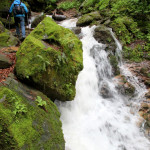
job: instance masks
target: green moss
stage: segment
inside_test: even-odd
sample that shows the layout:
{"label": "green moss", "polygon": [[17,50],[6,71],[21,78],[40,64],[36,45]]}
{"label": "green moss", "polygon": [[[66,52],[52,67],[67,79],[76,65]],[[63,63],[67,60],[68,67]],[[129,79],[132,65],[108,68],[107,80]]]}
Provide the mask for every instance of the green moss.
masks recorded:
{"label": "green moss", "polygon": [[18,40],[16,40],[18,39],[13,36],[12,35],[7,29],[6,30],[0,21],[0,48],[8,46],[16,45]]}
{"label": "green moss", "polygon": [[[41,90],[47,95],[53,99],[57,98],[61,100],[72,100],[75,95],[75,83],[79,72],[82,68],[82,45],[78,38],[74,34],[73,32],[58,25],[50,18],[46,17],[31,33],[25,40],[20,47],[19,51],[17,52],[17,56],[16,69],[18,77],[22,79],[26,78],[39,85]],[[68,92],[65,87],[71,84],[70,88],[74,92]]]}
{"label": "green moss", "polygon": [[72,0],[74,1],[65,1],[58,4],[57,8],[59,9],[68,10],[74,8],[79,8],[80,4],[80,2],[76,0]]}
{"label": "green moss", "polygon": [[83,26],[88,25],[94,21],[96,20],[100,20],[101,18],[101,17],[98,11],[94,11],[96,12],[92,12],[84,15],[78,19],[77,26]]}
{"label": "green moss", "polygon": [[115,76],[120,74],[120,70],[118,66],[118,62],[116,56],[112,55],[109,56],[110,64],[111,64],[113,69],[113,73]]}
{"label": "green moss", "polygon": [[134,19],[124,16],[126,17],[119,17],[114,20],[111,24],[110,26],[112,27],[118,37],[122,42],[123,44],[130,43],[132,41],[134,40],[132,39],[139,38],[137,37],[141,35],[140,34],[139,30],[137,26],[137,23],[132,20]]}
{"label": "green moss", "polygon": [[[4,150],[8,150],[12,148],[17,150],[18,149],[29,149],[33,150],[35,149],[39,150],[42,148],[56,150],[64,150],[64,141],[62,132],[61,127],[61,123],[59,120],[60,115],[55,105],[45,96],[41,93],[36,93],[45,100],[47,104],[46,107],[46,111],[45,111],[41,108],[33,101],[31,106],[31,102],[25,98],[20,95],[16,92],[5,87],[0,87],[0,99],[3,100],[0,104],[0,133],[1,131],[0,137],[2,140],[0,143],[0,148],[3,148]],[[18,102],[21,104],[24,104],[27,108],[27,112],[25,113],[19,113],[15,114],[13,113],[16,108],[15,104],[13,103]]]}
{"label": "green moss", "polygon": [[83,13],[88,13],[97,9],[95,9],[95,4],[99,1],[97,0],[87,0],[83,2],[81,6],[82,8],[80,11]]}

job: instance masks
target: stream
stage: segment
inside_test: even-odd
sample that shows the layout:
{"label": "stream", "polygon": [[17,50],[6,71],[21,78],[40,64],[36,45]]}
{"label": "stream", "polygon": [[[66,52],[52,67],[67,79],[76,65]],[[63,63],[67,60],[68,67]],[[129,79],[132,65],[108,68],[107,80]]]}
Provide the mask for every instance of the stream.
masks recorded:
{"label": "stream", "polygon": [[[90,27],[82,27],[81,32],[82,37],[81,39],[83,46],[83,63],[84,67],[78,76],[76,84],[76,95],[74,101],[64,102],[56,102],[61,114],[62,127],[66,144],[66,150],[150,150],[150,143],[148,139],[144,136],[143,129],[138,127],[137,124],[141,117],[138,115],[139,103],[141,101],[144,99],[144,95],[146,91],[145,86],[139,83],[137,78],[133,76],[129,70],[125,67],[121,57],[121,52],[122,48],[120,44],[113,34],[110,28],[110,31],[117,45],[117,55],[120,61],[119,65],[120,65],[121,74],[125,75],[127,80],[136,88],[135,96],[132,99],[128,97],[122,95],[117,91],[116,86],[116,79],[113,77],[112,68],[108,59],[108,53],[104,49],[104,45],[98,42],[94,39],[93,34],[95,26]],[[61,26],[72,29],[71,28],[76,26],[76,19],[62,21]],[[107,87],[109,94],[108,98],[103,98],[100,94],[101,89],[105,85]]]}

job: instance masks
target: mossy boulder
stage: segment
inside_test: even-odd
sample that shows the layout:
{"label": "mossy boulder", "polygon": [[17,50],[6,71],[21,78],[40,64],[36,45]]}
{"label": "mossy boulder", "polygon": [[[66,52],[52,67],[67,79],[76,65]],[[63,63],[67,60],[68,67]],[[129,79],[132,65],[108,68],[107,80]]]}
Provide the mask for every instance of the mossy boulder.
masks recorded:
{"label": "mossy boulder", "polygon": [[4,25],[0,22],[0,48],[9,46],[13,46],[17,44],[18,43],[18,39],[12,35],[10,31],[6,29],[5,29]]}
{"label": "mossy boulder", "polygon": [[116,48],[116,44],[114,39],[112,35],[111,34],[110,30],[106,27],[102,25],[97,27],[96,27],[94,31],[94,37],[98,42],[106,45],[106,46],[105,50],[109,50],[110,51],[115,52]]}
{"label": "mossy boulder", "polygon": [[[53,102],[40,92],[36,91],[33,92],[34,97],[32,97],[28,95],[28,98],[24,96],[21,95],[22,93],[17,92],[17,87],[15,84],[14,89],[9,89],[11,88],[1,86],[0,89],[0,145],[0,149],[7,150],[15,149],[16,150],[24,150],[28,149],[33,150],[49,149],[50,150],[64,150],[65,148],[65,144],[61,127],[61,122],[59,121],[60,113],[59,113],[57,108]],[[42,102],[47,103],[44,105],[40,105],[40,102],[36,99],[37,95]]]}
{"label": "mossy boulder", "polygon": [[79,18],[77,22],[77,26],[85,26],[89,25],[94,21],[102,19],[101,18],[101,16],[99,12],[98,11],[94,11],[96,12],[93,12],[86,14]]}
{"label": "mossy boulder", "polygon": [[81,71],[83,67],[82,60],[82,45],[80,41],[71,30],[63,28],[55,23],[50,17],[46,17],[30,34],[24,41],[20,47],[16,55],[17,56],[16,67],[16,73],[18,77],[23,80],[27,80],[30,84],[34,84],[38,88],[41,90],[49,97],[53,100],[57,99],[63,101],[68,100],[72,100],[75,95],[75,85],[79,71]]}

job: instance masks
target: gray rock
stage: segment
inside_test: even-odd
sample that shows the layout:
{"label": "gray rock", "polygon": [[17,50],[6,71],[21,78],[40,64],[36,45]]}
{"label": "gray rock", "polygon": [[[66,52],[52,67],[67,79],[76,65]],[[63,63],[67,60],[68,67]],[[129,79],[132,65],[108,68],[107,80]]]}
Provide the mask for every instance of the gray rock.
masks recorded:
{"label": "gray rock", "polygon": [[9,58],[2,54],[0,54],[0,69],[4,69],[9,68],[12,64],[11,60]]}
{"label": "gray rock", "polygon": [[112,98],[113,96],[113,94],[112,94],[110,89],[109,88],[107,84],[103,84],[101,89],[100,90],[100,95],[104,98]]}
{"label": "gray rock", "polygon": [[73,30],[72,31],[76,34],[77,34],[77,35],[81,33],[81,28],[79,27],[75,27],[71,29]]}
{"label": "gray rock", "polygon": [[106,46],[105,50],[111,50],[113,53],[116,49],[116,46],[115,41],[112,36],[108,28],[104,26],[100,25],[102,26],[97,26],[99,27],[95,28],[94,34],[94,37],[99,43],[106,44]]}

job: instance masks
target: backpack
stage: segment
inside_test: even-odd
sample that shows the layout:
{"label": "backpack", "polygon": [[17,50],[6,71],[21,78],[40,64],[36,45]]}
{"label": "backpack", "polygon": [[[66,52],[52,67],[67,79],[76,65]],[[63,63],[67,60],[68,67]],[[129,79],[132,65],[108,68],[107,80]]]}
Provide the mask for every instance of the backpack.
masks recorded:
{"label": "backpack", "polygon": [[13,11],[14,15],[23,14],[25,14],[25,11],[23,6],[21,6],[21,2],[20,0],[20,4],[14,4],[14,6]]}

